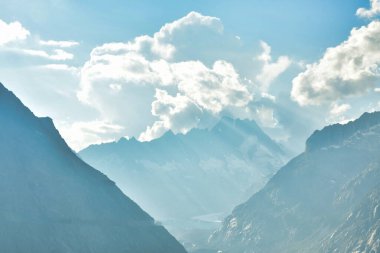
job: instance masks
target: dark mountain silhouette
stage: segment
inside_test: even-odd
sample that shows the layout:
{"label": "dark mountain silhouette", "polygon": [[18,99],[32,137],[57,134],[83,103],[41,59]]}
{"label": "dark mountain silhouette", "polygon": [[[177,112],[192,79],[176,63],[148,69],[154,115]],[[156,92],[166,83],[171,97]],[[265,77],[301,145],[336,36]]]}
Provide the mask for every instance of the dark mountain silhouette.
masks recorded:
{"label": "dark mountain silhouette", "polygon": [[185,253],[184,249],[162,226],[156,225],[153,219],[131,200],[127,197],[104,175],[91,167],[78,158],[76,154],[68,147],[55,128],[51,119],[47,118],[38,118],[0,83],[0,245],[0,252],[14,253],[29,252],[50,253],[54,252],[97,253],[111,252],[130,253]]}

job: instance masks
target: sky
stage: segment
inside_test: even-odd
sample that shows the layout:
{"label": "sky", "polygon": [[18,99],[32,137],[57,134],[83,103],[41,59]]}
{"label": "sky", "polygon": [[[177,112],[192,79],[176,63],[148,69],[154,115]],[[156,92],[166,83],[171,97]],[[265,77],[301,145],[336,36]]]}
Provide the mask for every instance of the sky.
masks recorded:
{"label": "sky", "polygon": [[314,130],[329,124],[346,122],[360,116],[363,112],[379,110],[380,52],[380,0],[279,0],[265,1],[253,0],[221,1],[197,0],[188,1],[168,0],[111,0],[107,1],[71,0],[1,0],[0,17],[0,81],[11,90],[38,116],[48,116],[52,118],[59,131],[74,150],[79,150],[91,144],[117,140],[122,137],[135,137],[144,142],[158,138],[168,130],[183,134],[194,128],[209,128],[223,116],[255,120],[273,138],[295,152],[302,151],[305,140]]}

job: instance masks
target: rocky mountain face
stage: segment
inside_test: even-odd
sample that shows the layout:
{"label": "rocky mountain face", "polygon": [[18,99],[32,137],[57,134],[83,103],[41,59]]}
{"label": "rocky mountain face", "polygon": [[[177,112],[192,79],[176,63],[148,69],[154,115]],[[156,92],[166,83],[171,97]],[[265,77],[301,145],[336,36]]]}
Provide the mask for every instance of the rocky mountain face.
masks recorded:
{"label": "rocky mountain face", "polygon": [[184,248],[161,226],[157,225],[153,219],[131,200],[127,197],[104,175],[91,167],[78,158],[76,154],[68,147],[55,128],[51,119],[47,118],[38,118],[17,99],[13,94],[0,84],[0,243],[0,252],[15,253],[26,252],[53,253],[85,252],[98,253],[110,252],[157,253],[185,253]]}
{"label": "rocky mountain face", "polygon": [[309,252],[354,252],[367,253],[380,251],[379,217],[380,169],[380,112],[366,113],[357,120],[344,125],[334,125],[315,132],[307,141],[306,151],[292,160],[275,175],[262,190],[255,194],[245,203],[235,208],[231,215],[224,221],[222,227],[209,238],[209,245],[215,252],[219,250],[224,253]]}
{"label": "rocky mountain face", "polygon": [[140,142],[135,139],[122,139],[117,142],[91,146],[79,152],[79,156],[114,180],[123,191],[157,219],[161,221],[176,237],[185,243],[189,243],[189,248],[198,247],[194,241],[207,239],[209,233],[219,226],[219,221],[237,205],[262,188],[272,175],[280,168],[287,156],[281,147],[271,139],[252,121],[224,118],[211,129],[194,129],[185,135],[168,132],[161,138],[148,142]]}

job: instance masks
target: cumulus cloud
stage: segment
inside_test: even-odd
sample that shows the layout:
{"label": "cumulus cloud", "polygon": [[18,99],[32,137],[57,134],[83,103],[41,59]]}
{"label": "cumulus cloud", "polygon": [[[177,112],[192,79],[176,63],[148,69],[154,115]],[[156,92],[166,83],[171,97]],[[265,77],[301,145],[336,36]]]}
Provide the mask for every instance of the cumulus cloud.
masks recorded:
{"label": "cumulus cloud", "polygon": [[372,18],[380,14],[380,1],[378,0],[370,0],[370,7],[369,9],[363,8],[359,8],[356,13],[357,16],[364,18]]}
{"label": "cumulus cloud", "polygon": [[[244,110],[253,97],[247,86],[231,63],[224,60],[214,60],[210,67],[198,59],[193,59],[192,50],[199,50],[194,41],[201,41],[204,47],[209,41],[209,36],[219,36],[215,43],[223,38],[223,26],[219,18],[204,16],[196,12],[192,12],[178,20],[163,26],[160,31],[151,36],[140,36],[127,43],[107,43],[92,50],[90,60],[82,67],[80,89],[77,97],[83,102],[97,108],[108,121],[131,127],[134,121],[144,121],[143,111],[148,107],[152,117],[146,120],[144,129],[140,129],[140,140],[150,140],[158,137],[168,130],[184,133],[193,128],[199,126],[204,119],[216,117],[222,114],[231,114],[238,110]],[[131,115],[133,109],[126,105],[132,105],[139,110],[135,117]],[[137,93],[141,96],[132,101]],[[208,47],[213,48],[210,43]]]}
{"label": "cumulus cloud", "polygon": [[185,133],[197,126],[205,118],[216,117],[223,112],[231,112],[237,108],[245,108],[252,99],[252,98],[245,86],[240,83],[239,76],[231,64],[223,61],[219,61],[215,62],[212,69],[206,67],[203,63],[190,61],[178,63],[172,65],[173,76],[179,92],[176,96],[171,96],[164,90],[157,89],[155,97],[156,99],[152,104],[152,114],[160,118],[140,136],[140,140],[150,140],[159,137],[169,129],[177,133]]}
{"label": "cumulus cloud", "polygon": [[2,46],[12,42],[24,40],[30,35],[29,31],[23,27],[21,23],[16,21],[14,22],[9,23],[9,24],[0,19],[0,46]]}
{"label": "cumulus cloud", "polygon": [[200,62],[194,62],[190,61],[173,64],[172,68],[178,88],[181,92],[191,99],[201,107],[215,114],[222,112],[226,108],[230,106],[235,107],[242,107],[247,105],[252,98],[247,89],[240,79],[239,75],[230,63],[223,61],[216,61],[211,69]]}
{"label": "cumulus cloud", "polygon": [[263,52],[257,59],[263,64],[261,73],[255,78],[260,86],[260,91],[267,94],[270,84],[284,72],[288,69],[291,64],[291,60],[286,56],[281,56],[274,62],[272,61],[271,52],[271,48],[266,42],[262,41],[260,42]]}
{"label": "cumulus cloud", "polygon": [[380,21],[372,21],[369,25],[353,29],[348,39],[339,45],[335,47],[327,49],[323,57],[317,62],[306,66],[306,70],[298,75],[293,81],[293,85],[291,93],[291,97],[301,105],[316,105],[333,102],[337,100],[355,96],[362,95],[374,90],[379,85],[380,77],[379,65],[380,63]]}
{"label": "cumulus cloud", "polygon": [[171,130],[175,132],[185,133],[192,128],[197,126],[202,116],[203,112],[201,108],[187,97],[178,93],[174,96],[169,95],[167,91],[158,89],[157,88],[155,96],[156,100],[152,104],[152,114],[160,119],[154,122],[153,126],[148,126],[147,130],[140,135],[139,139],[143,141],[149,141],[163,135],[166,131]]}
{"label": "cumulus cloud", "polygon": [[79,44],[79,42],[73,41],[65,41],[47,40],[41,40],[40,39],[39,44],[43,46],[48,46],[64,48],[68,48],[72,47],[80,45]]}
{"label": "cumulus cloud", "polygon": [[[80,88],[77,93],[79,100],[90,107],[96,109],[101,120],[125,127],[125,135],[138,137],[141,141],[148,141],[159,137],[170,130],[176,133],[186,133],[194,128],[209,128],[221,117],[226,116],[243,119],[254,119],[263,127],[273,129],[282,127],[277,119],[276,98],[269,93],[270,85],[293,64],[288,56],[272,57],[271,47],[266,42],[261,42],[262,52],[258,57],[249,54],[241,39],[226,32],[220,19],[192,12],[184,17],[165,25],[151,36],[143,35],[126,42],[107,43],[93,49],[88,60],[81,69],[80,80]],[[116,140],[120,134],[114,134]]]}

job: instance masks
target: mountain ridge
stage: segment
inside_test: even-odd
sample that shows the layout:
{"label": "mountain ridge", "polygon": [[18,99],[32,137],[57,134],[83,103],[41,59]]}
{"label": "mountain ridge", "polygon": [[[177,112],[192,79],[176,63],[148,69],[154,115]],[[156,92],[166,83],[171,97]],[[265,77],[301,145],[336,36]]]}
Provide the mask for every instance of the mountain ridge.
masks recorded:
{"label": "mountain ridge", "polygon": [[[160,138],[147,142],[140,142],[135,139],[128,140],[123,138],[118,141],[100,145],[94,145],[79,152],[79,156],[87,162],[112,178],[127,194],[167,227],[177,238],[186,243],[188,239],[188,234],[192,234],[197,237],[206,230],[210,232],[217,227],[219,221],[224,214],[230,212],[235,205],[245,200],[254,192],[258,191],[286,160],[286,152],[268,136],[264,133],[254,121],[238,120],[223,117],[215,126],[209,129],[194,129],[186,134],[175,134],[169,131]],[[194,240],[188,243],[194,245]]]}
{"label": "mountain ridge", "polygon": [[[316,141],[314,146],[293,159],[278,171],[262,190],[255,194],[246,202],[236,207],[230,216],[225,219],[222,226],[211,235],[209,242],[210,247],[228,253],[293,252],[351,252],[358,249],[363,249],[363,253],[369,253],[371,249],[380,250],[380,239],[378,234],[367,236],[360,234],[364,231],[377,231],[377,225],[373,228],[369,227],[365,220],[369,220],[368,216],[362,217],[363,223],[352,215],[353,223],[346,224],[347,217],[353,212],[358,214],[367,209],[366,213],[375,212],[370,208],[360,206],[368,196],[379,196],[371,193],[378,190],[380,178],[380,160],[378,156],[380,149],[380,135],[379,112],[365,114],[356,121],[345,125],[338,125],[327,127],[313,135],[312,141]],[[336,137],[330,134],[336,131],[334,127],[345,133]],[[358,240],[351,243],[348,238],[363,238],[362,242]],[[373,242],[370,247],[365,245],[367,241]],[[319,143],[317,137],[323,138]]]}
{"label": "mountain ridge", "polygon": [[50,118],[38,118],[10,91],[0,84],[0,155],[1,159],[0,176],[0,200],[2,204],[0,208],[0,251],[12,253],[25,252],[79,252],[89,252],[93,253],[112,252],[164,253],[168,252],[179,253],[186,253],[184,249],[163,227],[156,224],[154,220],[134,202],[123,194],[107,176],[94,169],[78,158],[61,137]]}
{"label": "mountain ridge", "polygon": [[129,138],[125,137],[122,137],[118,140],[109,142],[105,142],[96,144],[91,144],[79,151],[79,153],[83,151],[88,149],[106,145],[112,145],[122,143],[139,143],[142,145],[150,143],[159,143],[162,139],[167,138],[176,138],[180,139],[186,136],[192,135],[198,132],[206,131],[209,132],[215,132],[218,130],[226,130],[226,125],[230,125],[230,127],[242,128],[247,127],[245,134],[246,136],[248,128],[252,132],[259,133],[260,138],[264,141],[270,143],[269,146],[285,156],[284,148],[279,148],[279,144],[275,143],[272,139],[263,132],[256,122],[252,120],[240,119],[234,119],[227,116],[223,116],[215,125],[208,129],[200,129],[196,128],[191,130],[186,134],[180,133],[174,133],[171,129],[165,132],[162,137],[148,141],[140,141],[134,137]]}
{"label": "mountain ridge", "polygon": [[359,129],[366,130],[372,126],[380,124],[380,112],[375,112],[371,113],[365,112],[357,120],[351,121],[345,124],[336,124],[324,127],[322,130],[317,130],[307,139],[306,144],[306,151],[313,151],[313,150],[334,145],[340,145],[346,139],[353,135]]}

